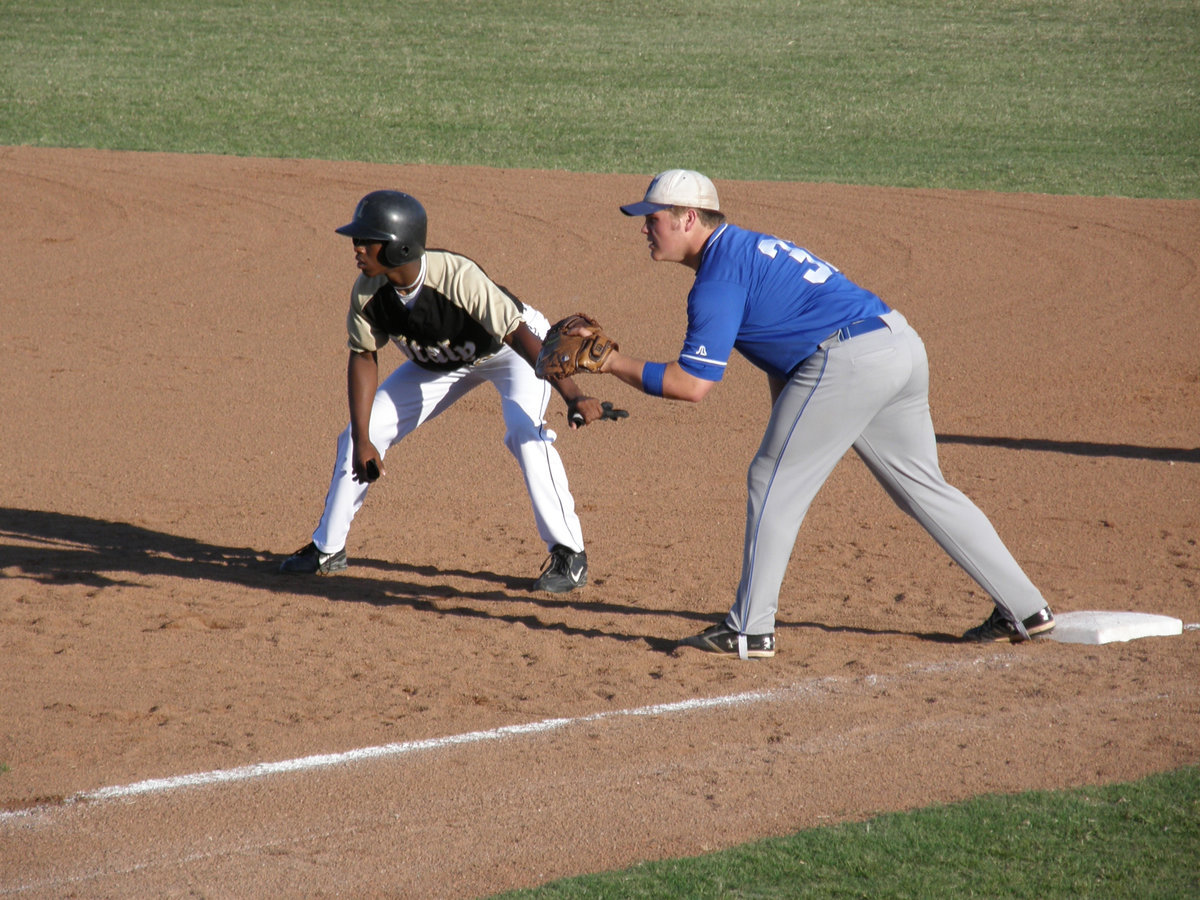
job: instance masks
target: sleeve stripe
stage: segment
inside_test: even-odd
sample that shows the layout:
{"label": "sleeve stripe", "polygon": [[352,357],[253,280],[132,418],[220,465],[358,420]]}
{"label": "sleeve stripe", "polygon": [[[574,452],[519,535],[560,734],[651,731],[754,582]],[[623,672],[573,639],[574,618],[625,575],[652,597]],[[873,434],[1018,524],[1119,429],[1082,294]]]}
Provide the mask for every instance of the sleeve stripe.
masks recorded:
{"label": "sleeve stripe", "polygon": [[720,361],[711,359],[706,357],[689,354],[681,354],[679,360],[687,360],[694,363],[722,368],[727,367],[727,361]]}

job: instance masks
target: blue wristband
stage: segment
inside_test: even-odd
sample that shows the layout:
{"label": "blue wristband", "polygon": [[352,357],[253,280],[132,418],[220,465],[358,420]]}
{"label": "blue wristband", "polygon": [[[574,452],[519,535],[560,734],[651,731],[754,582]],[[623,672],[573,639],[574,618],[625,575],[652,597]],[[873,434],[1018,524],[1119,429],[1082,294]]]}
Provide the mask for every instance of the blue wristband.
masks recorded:
{"label": "blue wristband", "polygon": [[644,392],[653,396],[662,397],[664,380],[667,364],[646,362],[643,367],[641,375]]}

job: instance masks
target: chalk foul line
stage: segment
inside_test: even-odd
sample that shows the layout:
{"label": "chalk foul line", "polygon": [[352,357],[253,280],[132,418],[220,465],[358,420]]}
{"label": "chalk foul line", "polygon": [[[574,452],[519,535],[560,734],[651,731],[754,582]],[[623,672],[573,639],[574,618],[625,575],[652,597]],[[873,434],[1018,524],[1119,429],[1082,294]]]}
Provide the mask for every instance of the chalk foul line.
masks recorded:
{"label": "chalk foul line", "polygon": [[[555,718],[435,738],[384,744],[336,753],[314,755],[281,761],[257,763],[227,769],[150,779],[124,785],[110,786],[76,793],[54,804],[0,812],[0,824],[42,812],[83,803],[104,802],[204,786],[240,782],[299,772],[337,767],[354,763],[562,730],[575,726],[622,718],[663,716],[773,701],[809,694],[839,683],[859,682],[874,685],[902,676],[866,675],[850,679],[826,676],[775,689],[707,698],[696,698],[629,709],[605,711],[574,717]],[[975,659],[948,663],[920,664],[909,667],[921,674],[940,674],[987,664],[1009,666],[1013,661]]]}

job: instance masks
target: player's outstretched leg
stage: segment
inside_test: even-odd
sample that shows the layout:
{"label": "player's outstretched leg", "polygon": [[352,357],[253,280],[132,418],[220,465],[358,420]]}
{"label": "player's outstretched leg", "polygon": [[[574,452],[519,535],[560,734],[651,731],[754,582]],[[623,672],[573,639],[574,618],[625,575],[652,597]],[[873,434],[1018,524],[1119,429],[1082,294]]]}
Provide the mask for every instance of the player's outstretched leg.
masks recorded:
{"label": "player's outstretched leg", "polygon": [[1056,624],[1045,599],[1009,551],[984,513],[965,495],[946,481],[938,463],[936,437],[928,406],[928,366],[925,347],[912,329],[898,335],[897,347],[907,352],[912,362],[911,376],[896,397],[878,414],[854,445],[856,451],[900,508],[919,522],[950,557],[989,594],[996,607],[982,624],[965,632],[961,639],[971,642],[1018,641],[1050,632]]}

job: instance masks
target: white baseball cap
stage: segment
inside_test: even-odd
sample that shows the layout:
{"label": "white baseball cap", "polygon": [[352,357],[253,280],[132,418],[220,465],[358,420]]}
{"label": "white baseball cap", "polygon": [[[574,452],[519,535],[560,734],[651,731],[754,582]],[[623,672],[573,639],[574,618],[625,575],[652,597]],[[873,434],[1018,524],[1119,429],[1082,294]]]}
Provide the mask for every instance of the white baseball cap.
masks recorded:
{"label": "white baseball cap", "polygon": [[642,202],[621,206],[621,211],[628,216],[644,216],[659,210],[677,206],[719,211],[719,202],[716,188],[711,180],[699,172],[681,169],[665,170],[655,176],[647,189]]}

